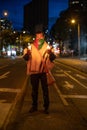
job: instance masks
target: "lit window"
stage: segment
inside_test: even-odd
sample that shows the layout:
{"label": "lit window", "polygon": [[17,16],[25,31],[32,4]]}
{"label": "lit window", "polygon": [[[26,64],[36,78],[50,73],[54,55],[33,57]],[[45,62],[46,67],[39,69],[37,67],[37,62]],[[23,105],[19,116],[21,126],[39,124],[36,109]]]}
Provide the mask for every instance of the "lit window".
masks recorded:
{"label": "lit window", "polygon": [[72,4],[79,4],[79,1],[73,1]]}
{"label": "lit window", "polygon": [[83,7],[83,4],[80,5]]}

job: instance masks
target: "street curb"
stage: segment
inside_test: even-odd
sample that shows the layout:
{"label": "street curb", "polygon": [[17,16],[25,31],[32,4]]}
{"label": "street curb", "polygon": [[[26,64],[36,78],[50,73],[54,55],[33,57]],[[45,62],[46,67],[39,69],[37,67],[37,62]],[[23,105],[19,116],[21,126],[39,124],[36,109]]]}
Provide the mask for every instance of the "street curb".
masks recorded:
{"label": "street curb", "polygon": [[24,97],[26,93],[28,81],[29,76],[26,76],[22,89],[20,93],[18,93],[12,105],[11,109],[10,109],[8,114],[0,130],[7,130],[8,126],[14,122],[17,116],[17,115],[20,111],[23,104]]}

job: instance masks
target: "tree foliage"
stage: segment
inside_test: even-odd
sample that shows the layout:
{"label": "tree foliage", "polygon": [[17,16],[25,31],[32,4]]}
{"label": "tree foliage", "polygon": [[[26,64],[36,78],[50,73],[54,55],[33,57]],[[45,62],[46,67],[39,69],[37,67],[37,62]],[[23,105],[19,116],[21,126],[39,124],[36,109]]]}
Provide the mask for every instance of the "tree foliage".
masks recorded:
{"label": "tree foliage", "polygon": [[86,32],[87,30],[87,11],[85,10],[82,11],[81,9],[79,10],[72,9],[68,9],[63,11],[60,13],[60,15],[53,26],[52,25],[51,31],[52,32],[50,32],[52,36],[58,39],[66,40],[68,37],[70,32],[69,31],[71,27],[72,29],[71,20],[71,19],[75,19],[76,20],[76,24],[79,22],[81,26],[85,29]]}

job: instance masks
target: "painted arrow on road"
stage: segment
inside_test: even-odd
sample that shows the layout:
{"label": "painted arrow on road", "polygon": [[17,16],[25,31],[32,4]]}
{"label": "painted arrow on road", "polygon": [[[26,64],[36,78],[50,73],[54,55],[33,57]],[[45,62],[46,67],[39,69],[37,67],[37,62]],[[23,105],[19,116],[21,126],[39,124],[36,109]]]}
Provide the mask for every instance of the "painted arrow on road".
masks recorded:
{"label": "painted arrow on road", "polygon": [[0,76],[0,79],[7,78],[7,76],[10,72],[9,71]]}
{"label": "painted arrow on road", "polygon": [[74,87],[75,86],[71,84],[67,81],[65,81],[65,83],[64,87],[67,89],[73,89]]}

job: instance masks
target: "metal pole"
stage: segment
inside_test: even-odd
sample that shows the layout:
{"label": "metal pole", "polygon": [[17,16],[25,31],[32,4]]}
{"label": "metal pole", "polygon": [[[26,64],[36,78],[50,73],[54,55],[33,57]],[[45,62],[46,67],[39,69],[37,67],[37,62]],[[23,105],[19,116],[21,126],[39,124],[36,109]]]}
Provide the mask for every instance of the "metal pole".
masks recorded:
{"label": "metal pole", "polygon": [[1,18],[0,21],[0,57],[1,55],[1,47],[2,49],[1,44]]}
{"label": "metal pole", "polygon": [[78,54],[80,58],[80,24],[78,22]]}

